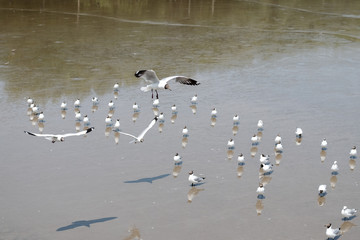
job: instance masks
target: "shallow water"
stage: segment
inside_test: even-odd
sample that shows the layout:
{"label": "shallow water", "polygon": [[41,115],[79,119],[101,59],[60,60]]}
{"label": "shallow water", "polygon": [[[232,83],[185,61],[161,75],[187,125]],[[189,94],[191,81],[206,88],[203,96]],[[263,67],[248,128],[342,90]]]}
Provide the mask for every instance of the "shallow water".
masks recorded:
{"label": "shallow water", "polygon": [[[6,1],[1,3],[0,52],[0,101],[3,111],[0,124],[2,152],[0,173],[1,239],[100,239],[131,239],[136,235],[143,239],[182,239],[190,237],[204,239],[325,239],[325,224],[331,223],[336,227],[344,223],[349,230],[339,239],[355,239],[360,233],[351,224],[359,225],[358,218],[343,223],[340,211],[344,205],[359,209],[359,167],[350,170],[349,152],[352,146],[359,145],[358,110],[360,85],[358,81],[360,57],[359,1],[225,1],[143,1],[89,2],[66,1],[61,4],[50,1]],[[105,119],[109,112],[107,102],[115,101],[113,120],[120,118],[122,131],[136,134],[141,132],[154,116],[150,93],[142,93],[139,88],[146,83],[134,77],[134,72],[140,69],[154,69],[160,78],[172,75],[186,75],[202,83],[198,86],[183,86],[171,83],[172,91],[161,91],[159,111],[166,115],[162,129],[158,123],[150,130],[142,144],[129,144],[130,138],[121,135],[116,145],[113,131],[106,132]],[[76,132],[73,102],[79,97],[81,101],[80,113],[88,115],[95,131],[84,137],[67,138],[64,143],[55,143],[25,135],[23,130],[39,132],[38,124],[28,120],[26,98],[31,96],[45,113],[44,133]],[[275,171],[259,180],[260,153],[270,154]],[[206,177],[205,183],[192,189],[187,179],[189,170]],[[252,149],[250,137],[257,132],[258,119],[265,121],[261,141],[257,147]],[[274,155],[274,138],[278,133],[282,136],[284,151],[281,158]],[[318,200],[317,189],[320,184],[328,184],[328,195]],[[266,184],[264,199],[257,198],[256,190],[260,180]],[[295,127],[301,127],[304,132],[300,146],[295,143]],[[325,160],[321,161],[321,141],[325,137],[328,142]],[[228,158],[227,142],[232,137],[235,142],[232,159]],[[234,137],[232,118],[237,113],[241,122]],[[339,175],[331,175],[330,167],[335,159],[340,166]],[[101,100],[97,111],[92,112],[91,99],[95,95]],[[195,115],[192,111],[190,100],[195,93],[199,96]],[[189,128],[189,135],[185,148],[181,131],[185,125]],[[132,105],[136,101],[141,110],[134,123]],[[68,101],[65,119],[61,117],[60,102]],[[236,160],[239,153],[245,154],[245,165],[239,167]],[[182,157],[182,164],[174,166],[173,156],[178,152]],[[121,85],[116,100],[112,87],[117,82]],[[215,106],[218,112],[217,117],[211,120],[210,112]],[[174,119],[170,106],[177,105],[178,113]]]}

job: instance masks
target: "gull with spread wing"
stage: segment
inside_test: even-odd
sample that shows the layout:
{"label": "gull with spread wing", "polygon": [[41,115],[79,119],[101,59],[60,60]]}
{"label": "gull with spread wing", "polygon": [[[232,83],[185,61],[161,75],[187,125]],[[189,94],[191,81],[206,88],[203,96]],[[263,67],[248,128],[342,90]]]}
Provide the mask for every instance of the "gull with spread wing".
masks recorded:
{"label": "gull with spread wing", "polygon": [[152,99],[153,97],[153,91],[155,90],[157,100],[159,98],[157,90],[162,89],[166,89],[171,90],[169,84],[167,83],[171,80],[174,80],[179,83],[187,85],[199,85],[200,83],[195,80],[188,77],[182,76],[171,76],[164,78],[160,80],[159,79],[156,74],[155,71],[151,70],[140,70],[135,73],[135,77],[139,78],[143,78],[146,82],[152,83],[145,87],[141,87],[141,91],[146,92],[150,91],[151,89],[152,95]]}
{"label": "gull with spread wing", "polygon": [[75,133],[59,134],[39,134],[26,131],[23,131],[26,133],[32,136],[40,137],[44,137],[45,139],[49,140],[53,143],[58,142],[62,142],[64,141],[66,137],[76,136],[80,136],[85,135],[90,132],[93,131],[94,127],[91,127],[86,130]]}
{"label": "gull with spread wing", "polygon": [[144,141],[144,137],[147,132],[153,127],[158,119],[156,116],[145,129],[137,136],[135,136],[131,134],[119,131],[120,134],[126,135],[131,137],[135,139],[131,141],[130,142],[130,143],[134,142],[135,143],[142,142]]}

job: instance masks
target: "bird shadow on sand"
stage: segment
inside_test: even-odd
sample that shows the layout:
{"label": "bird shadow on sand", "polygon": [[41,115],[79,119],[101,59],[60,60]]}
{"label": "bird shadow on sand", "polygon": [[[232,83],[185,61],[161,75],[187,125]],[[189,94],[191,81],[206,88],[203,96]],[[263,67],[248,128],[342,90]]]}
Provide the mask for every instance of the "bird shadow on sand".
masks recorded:
{"label": "bird shadow on sand", "polygon": [[357,215],[353,215],[355,216],[347,217],[342,218],[342,221],[349,221],[355,218],[356,216]]}
{"label": "bird shadow on sand", "polygon": [[85,226],[89,228],[90,228],[90,225],[93,224],[97,223],[104,222],[116,219],[118,217],[106,217],[108,218],[104,218],[89,220],[82,220],[73,222],[69,225],[62,227],[59,228],[55,231],[63,231],[73,229],[79,227]]}
{"label": "bird shadow on sand", "polygon": [[153,183],[153,181],[161,179],[169,176],[171,174],[163,174],[158,176],[152,177],[142,178],[135,180],[128,181],[124,181],[124,183],[143,183],[141,182]]}

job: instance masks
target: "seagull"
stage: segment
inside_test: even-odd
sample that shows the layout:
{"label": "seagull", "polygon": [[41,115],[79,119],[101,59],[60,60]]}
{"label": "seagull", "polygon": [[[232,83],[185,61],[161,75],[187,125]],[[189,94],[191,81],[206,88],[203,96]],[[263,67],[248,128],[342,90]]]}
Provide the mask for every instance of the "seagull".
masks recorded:
{"label": "seagull", "polygon": [[107,127],[111,127],[112,125],[112,120],[110,116],[109,115],[105,118],[105,122]]}
{"label": "seagull", "polygon": [[32,102],[34,102],[32,98],[29,97],[27,100],[28,107],[29,106],[32,104],[34,103]]}
{"label": "seagull", "polygon": [[154,109],[155,108],[159,107],[159,103],[160,103],[159,99],[154,99],[153,104]]}
{"label": "seagull", "polygon": [[321,148],[322,150],[326,150],[327,148],[327,142],[325,138],[324,137],[321,143]]}
{"label": "seagull", "polygon": [[160,123],[164,123],[165,122],[165,118],[163,113],[161,112],[158,117]]}
{"label": "seagull", "polygon": [[252,144],[253,146],[258,144],[258,137],[255,133],[251,138]]}
{"label": "seagull", "polygon": [[114,108],[114,103],[111,99],[110,102],[108,104],[109,110],[114,110],[115,106]]}
{"label": "seagull", "polygon": [[272,166],[274,165],[270,164],[261,164],[260,166],[260,170],[261,169],[266,173],[268,173],[272,171]]}
{"label": "seagull", "polygon": [[40,137],[44,137],[45,139],[49,140],[53,143],[58,142],[62,142],[64,141],[66,137],[74,136],[78,136],[85,135],[90,132],[93,131],[94,127],[92,127],[88,129],[80,132],[75,133],[59,134],[40,134],[32,133],[27,131],[23,131],[26,133],[32,136]]}
{"label": "seagull", "polygon": [[174,159],[175,162],[177,162],[181,161],[182,157],[177,153],[176,153],[173,159]]}
{"label": "seagull", "polygon": [[117,119],[114,125],[114,129],[117,131],[119,131],[120,127],[120,121],[121,120]]}
{"label": "seagull", "polygon": [[117,83],[115,83],[113,87],[113,89],[116,93],[117,92],[119,88],[119,84]]}
{"label": "seagull", "polygon": [[98,105],[99,103],[99,99],[97,97],[93,97],[92,100],[93,105]]}
{"label": "seagull", "polygon": [[211,116],[212,118],[216,118],[217,114],[217,112],[216,108],[213,108],[211,112]]}
{"label": "seagull", "polygon": [[76,108],[80,107],[80,101],[78,98],[76,101],[75,99],[74,106]]}
{"label": "seagull", "polygon": [[302,130],[301,128],[297,128],[295,132],[296,136],[296,137],[301,138],[302,136],[303,131]]}
{"label": "seagull", "polygon": [[64,101],[63,101],[60,106],[61,110],[67,110],[67,103]]}
{"label": "seagull", "polygon": [[351,148],[349,155],[350,153],[350,158],[354,159],[355,157],[356,159],[357,151],[356,146],[353,146],[352,149]]}
{"label": "seagull", "polygon": [[258,130],[258,131],[262,131],[263,129],[263,121],[261,120],[259,120],[257,124]]}
{"label": "seagull", "polygon": [[276,144],[275,149],[277,153],[282,153],[283,151],[283,147],[281,143],[282,142],[280,142]]}
{"label": "seagull", "polygon": [[326,193],[326,189],[327,187],[324,183],[322,186],[321,184],[318,188],[318,192],[320,196],[324,196]]}
{"label": "seagull", "polygon": [[263,195],[265,190],[264,186],[262,185],[264,184],[259,183],[259,186],[256,191],[259,195]]}
{"label": "seagull", "polygon": [[238,159],[236,160],[238,160],[238,164],[240,165],[244,165],[245,159],[244,155],[241,153],[238,155]]}
{"label": "seagull", "polygon": [[158,119],[158,117],[155,117],[150,123],[137,137],[131,134],[119,131],[120,134],[123,134],[131,137],[135,139],[132,141],[130,141],[130,143],[134,142],[135,143],[142,142],[144,141],[144,137],[147,132],[153,127]]}
{"label": "seagull", "polygon": [[278,134],[275,138],[275,145],[281,142],[282,139],[280,135]]}
{"label": "seagull", "polygon": [[239,117],[236,113],[236,115],[234,115],[233,120],[233,125],[239,125]]}
{"label": "seagull", "polygon": [[83,119],[84,126],[89,126],[90,125],[90,121],[87,115],[85,115]]}
{"label": "seagull", "polygon": [[350,209],[346,206],[345,205],[341,211],[342,216],[343,215],[345,219],[348,219],[354,217],[357,212],[357,209]]}
{"label": "seagull", "polygon": [[38,122],[40,123],[44,123],[45,122],[44,117],[44,116],[43,112],[40,112],[38,116]]}
{"label": "seagull", "polygon": [[81,121],[81,115],[80,111],[77,111],[75,114],[76,121]]}
{"label": "seagull", "polygon": [[191,102],[194,106],[197,102],[197,94],[195,94],[191,99]]}
{"label": "seagull", "polygon": [[330,223],[327,225],[324,226],[327,227],[326,231],[326,235],[328,238],[329,239],[335,239],[335,237],[339,236],[341,234],[340,229],[341,228],[337,228],[335,229],[331,228],[332,224]]}
{"label": "seagull", "polygon": [[202,182],[205,178],[206,177],[199,177],[194,175],[192,170],[191,172],[190,170],[189,175],[189,176],[188,180],[192,183],[191,186],[195,186],[197,184]]}
{"label": "seagull", "polygon": [[269,155],[261,154],[260,157],[260,163],[264,164],[268,164],[269,162]]}
{"label": "seagull", "polygon": [[160,89],[166,89],[171,90],[169,84],[167,83],[171,80],[174,80],[182,84],[189,85],[198,85],[201,84],[196,81],[196,80],[183,76],[170,76],[159,80],[154,70],[140,70],[135,73],[135,77],[139,78],[143,78],[146,82],[150,82],[152,84],[150,84],[145,87],[141,87],[141,91],[146,92],[151,90],[152,94],[152,99],[153,97],[153,91],[155,90],[157,99],[159,98],[157,90]]}
{"label": "seagull", "polygon": [[136,102],[133,104],[133,111],[135,112],[139,112],[139,107]]}
{"label": "seagull", "polygon": [[187,138],[189,136],[187,127],[185,126],[182,131],[184,139],[185,138]]}
{"label": "seagull", "polygon": [[339,168],[337,164],[337,161],[334,161],[333,165],[331,166],[331,170],[334,172],[338,172],[339,170]]}
{"label": "seagull", "polygon": [[230,139],[227,144],[229,150],[233,150],[235,147],[234,148],[234,143],[233,139]]}

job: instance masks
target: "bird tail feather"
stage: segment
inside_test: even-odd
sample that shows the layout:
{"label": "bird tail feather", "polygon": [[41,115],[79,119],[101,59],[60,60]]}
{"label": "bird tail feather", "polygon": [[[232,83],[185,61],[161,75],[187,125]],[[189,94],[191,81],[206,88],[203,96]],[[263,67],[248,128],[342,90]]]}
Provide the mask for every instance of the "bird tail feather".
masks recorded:
{"label": "bird tail feather", "polygon": [[150,91],[150,88],[146,86],[147,87],[141,87],[141,89],[140,90],[144,92],[146,92]]}

